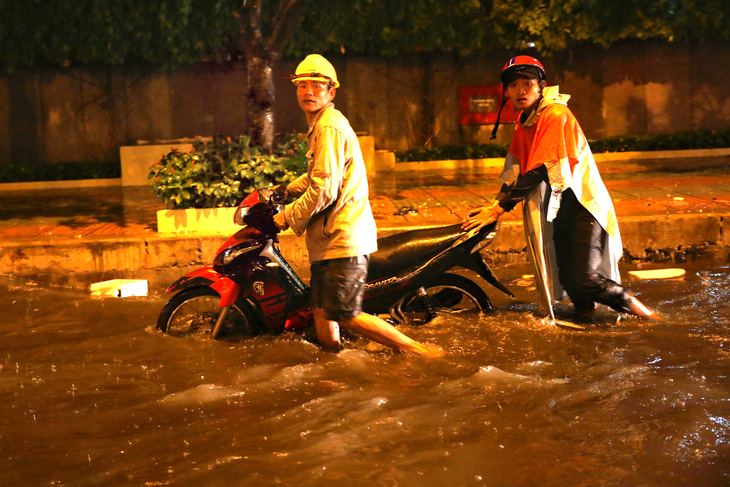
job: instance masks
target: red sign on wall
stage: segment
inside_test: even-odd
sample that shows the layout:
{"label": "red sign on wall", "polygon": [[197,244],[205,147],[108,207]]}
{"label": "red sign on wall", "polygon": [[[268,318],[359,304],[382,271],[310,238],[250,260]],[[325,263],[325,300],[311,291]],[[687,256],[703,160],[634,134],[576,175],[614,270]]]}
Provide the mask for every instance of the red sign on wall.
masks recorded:
{"label": "red sign on wall", "polygon": [[[463,86],[459,87],[460,124],[492,124],[496,123],[499,107],[502,102],[502,84],[493,84],[491,85],[485,85]],[[516,123],[521,112],[515,111],[513,105],[508,101],[502,110],[501,119],[501,123]]]}

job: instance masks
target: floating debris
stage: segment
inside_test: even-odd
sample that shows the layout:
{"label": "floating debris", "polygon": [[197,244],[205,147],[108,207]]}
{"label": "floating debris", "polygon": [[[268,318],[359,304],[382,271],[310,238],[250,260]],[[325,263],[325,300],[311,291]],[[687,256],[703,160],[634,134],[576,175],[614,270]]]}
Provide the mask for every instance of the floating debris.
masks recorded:
{"label": "floating debris", "polygon": [[685,274],[685,269],[679,268],[669,268],[665,269],[639,270],[629,271],[629,275],[637,279],[665,279],[682,278]]}
{"label": "floating debris", "polygon": [[394,213],[394,215],[399,216],[403,216],[408,214],[417,213],[419,211],[412,206],[402,206],[399,210]]}
{"label": "floating debris", "polygon": [[127,279],[116,279],[112,280],[94,283],[90,285],[91,296],[100,297],[119,297],[142,296],[147,296],[148,290],[148,285],[147,280]]}

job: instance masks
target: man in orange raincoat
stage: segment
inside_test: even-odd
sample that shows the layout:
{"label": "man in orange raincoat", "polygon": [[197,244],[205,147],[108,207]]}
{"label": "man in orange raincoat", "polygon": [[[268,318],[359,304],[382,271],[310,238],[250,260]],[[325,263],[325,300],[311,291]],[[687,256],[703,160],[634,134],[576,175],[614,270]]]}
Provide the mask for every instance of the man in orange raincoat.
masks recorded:
{"label": "man in orange raincoat", "polygon": [[[509,99],[521,114],[512,139],[501,178],[504,184],[492,204],[471,212],[462,228],[469,230],[482,227],[498,219],[500,215],[513,209],[519,202],[523,202],[524,221],[529,250],[540,292],[539,307],[553,316],[552,305],[565,291],[573,303],[578,317],[588,317],[593,313],[596,303],[602,303],[621,313],[628,313],[643,317],[656,317],[655,312],[648,308],[620,284],[618,261],[623,252],[617,220],[611,199],[601,178],[584,134],[574,115],[566,105],[570,95],[560,94],[557,86],[546,87],[546,70],[536,58],[522,55],[508,60],[500,76],[506,96],[502,105]],[[553,274],[557,266],[558,280]]]}

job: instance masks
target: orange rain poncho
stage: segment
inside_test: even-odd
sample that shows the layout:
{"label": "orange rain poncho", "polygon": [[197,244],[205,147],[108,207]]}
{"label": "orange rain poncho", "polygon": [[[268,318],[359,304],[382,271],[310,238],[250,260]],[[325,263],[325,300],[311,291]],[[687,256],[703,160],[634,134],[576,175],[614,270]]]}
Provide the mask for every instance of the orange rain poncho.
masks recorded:
{"label": "orange rain poncho", "polygon": [[535,268],[536,279],[544,281],[543,285],[538,285],[541,294],[539,304],[541,308],[553,303],[553,296],[559,300],[563,293],[557,279],[551,223],[559,211],[562,192],[568,188],[572,190],[580,203],[593,215],[609,236],[601,268],[606,277],[620,283],[618,261],[623,251],[617,220],[611,199],[601,178],[586,138],[575,117],[566,105],[570,95],[560,94],[557,86],[544,88],[543,97],[537,109],[523,122],[518,124],[507,155],[501,178],[507,185],[513,185],[518,176],[542,165],[546,165],[550,186],[543,184],[531,193],[523,206],[523,217],[529,252]]}

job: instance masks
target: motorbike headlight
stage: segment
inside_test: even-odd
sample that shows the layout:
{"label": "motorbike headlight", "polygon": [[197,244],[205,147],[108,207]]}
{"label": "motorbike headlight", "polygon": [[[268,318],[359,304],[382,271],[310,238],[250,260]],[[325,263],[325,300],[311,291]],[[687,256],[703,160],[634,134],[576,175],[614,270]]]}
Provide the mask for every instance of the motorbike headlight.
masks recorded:
{"label": "motorbike headlight", "polygon": [[234,260],[239,257],[243,255],[259,249],[258,245],[253,246],[234,248],[228,249],[222,252],[215,257],[214,262],[214,266],[225,266],[230,264]]}

